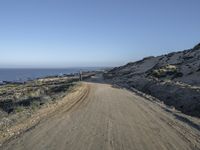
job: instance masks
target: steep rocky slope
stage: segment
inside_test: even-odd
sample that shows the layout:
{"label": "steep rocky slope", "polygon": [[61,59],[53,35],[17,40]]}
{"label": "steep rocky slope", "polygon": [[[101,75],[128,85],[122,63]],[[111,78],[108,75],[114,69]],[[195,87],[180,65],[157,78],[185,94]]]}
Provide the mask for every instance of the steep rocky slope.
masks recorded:
{"label": "steep rocky slope", "polygon": [[123,86],[135,88],[141,91],[151,95],[159,99],[168,105],[173,106],[177,109],[187,114],[200,117],[200,43],[194,47],[194,48],[178,52],[168,53],[170,54],[155,57],[151,56],[139,61],[129,63],[125,66],[117,67],[111,70],[104,74],[105,78],[112,80],[112,82],[119,84]]}

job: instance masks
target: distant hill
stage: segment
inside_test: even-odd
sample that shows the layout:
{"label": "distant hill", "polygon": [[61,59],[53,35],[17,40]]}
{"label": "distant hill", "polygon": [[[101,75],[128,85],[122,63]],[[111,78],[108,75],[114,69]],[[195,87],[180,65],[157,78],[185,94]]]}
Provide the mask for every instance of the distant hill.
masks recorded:
{"label": "distant hill", "polygon": [[117,67],[107,72],[104,76],[108,79],[112,80],[114,82],[123,86],[135,88],[143,92],[151,95],[159,99],[168,105],[173,106],[177,109],[187,114],[200,117],[200,43],[191,49],[186,50],[178,52],[168,53],[170,54],[155,57],[151,56],[152,57],[147,57],[139,61],[129,63],[125,66]]}

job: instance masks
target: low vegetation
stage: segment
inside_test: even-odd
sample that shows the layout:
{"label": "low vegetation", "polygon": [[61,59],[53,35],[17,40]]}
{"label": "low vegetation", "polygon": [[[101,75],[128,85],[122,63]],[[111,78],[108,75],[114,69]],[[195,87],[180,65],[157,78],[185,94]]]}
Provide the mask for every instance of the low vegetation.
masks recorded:
{"label": "low vegetation", "polygon": [[28,118],[35,112],[45,105],[49,105],[49,104],[57,102],[59,100],[69,92],[73,87],[77,83],[78,79],[77,77],[48,77],[50,78],[39,79],[20,84],[18,82],[17,84],[11,83],[5,85],[1,85],[0,88],[0,134],[2,133],[10,127],[15,125]]}
{"label": "low vegetation", "polygon": [[[35,113],[41,109],[39,108],[45,108],[51,105],[52,104],[57,104],[59,100],[60,100],[67,94],[74,89],[74,86],[78,85],[79,80],[78,76],[66,76],[68,75],[61,77],[53,76],[55,77],[47,77],[30,81],[28,81],[24,83],[14,83],[10,82],[3,85],[0,85],[0,135],[4,135],[4,131],[6,131],[11,127],[16,125],[30,117]],[[91,72],[84,72],[83,75],[83,79],[85,79],[89,78],[95,74]]]}
{"label": "low vegetation", "polygon": [[27,82],[28,83],[18,85],[20,84],[13,85],[15,84],[1,86],[0,89],[0,109],[5,112],[9,114],[18,112],[23,109],[29,109],[42,105],[59,97],[72,86],[75,84],[73,83],[76,79],[69,79],[64,77],[64,78],[45,79],[45,80],[41,79]]}
{"label": "low vegetation", "polygon": [[168,65],[164,66],[158,69],[153,70],[152,72],[152,76],[159,78],[169,76],[175,75],[178,71],[176,66],[172,65]]}

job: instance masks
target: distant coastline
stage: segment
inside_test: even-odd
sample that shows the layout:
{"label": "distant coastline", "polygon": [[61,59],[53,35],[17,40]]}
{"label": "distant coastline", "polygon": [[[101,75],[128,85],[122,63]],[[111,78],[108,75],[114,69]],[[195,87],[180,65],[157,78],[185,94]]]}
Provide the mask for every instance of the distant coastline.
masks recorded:
{"label": "distant coastline", "polygon": [[106,67],[79,67],[81,68],[76,67],[78,68],[0,68],[0,84],[2,84],[6,82],[24,82],[28,80],[33,80],[37,78],[41,78],[51,76],[58,76],[74,74],[78,73],[80,70],[83,71],[94,71],[103,69]]}

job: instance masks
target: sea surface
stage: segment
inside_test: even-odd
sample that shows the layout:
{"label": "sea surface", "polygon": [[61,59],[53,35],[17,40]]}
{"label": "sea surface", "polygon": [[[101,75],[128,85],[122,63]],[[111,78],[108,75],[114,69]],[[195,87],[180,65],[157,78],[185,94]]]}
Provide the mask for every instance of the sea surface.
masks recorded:
{"label": "sea surface", "polygon": [[0,69],[0,82],[3,81],[25,81],[34,79],[42,77],[58,75],[69,74],[73,73],[77,73],[81,70],[82,71],[94,71],[99,69],[101,68],[93,67],[88,67],[86,68],[75,68],[57,69]]}

